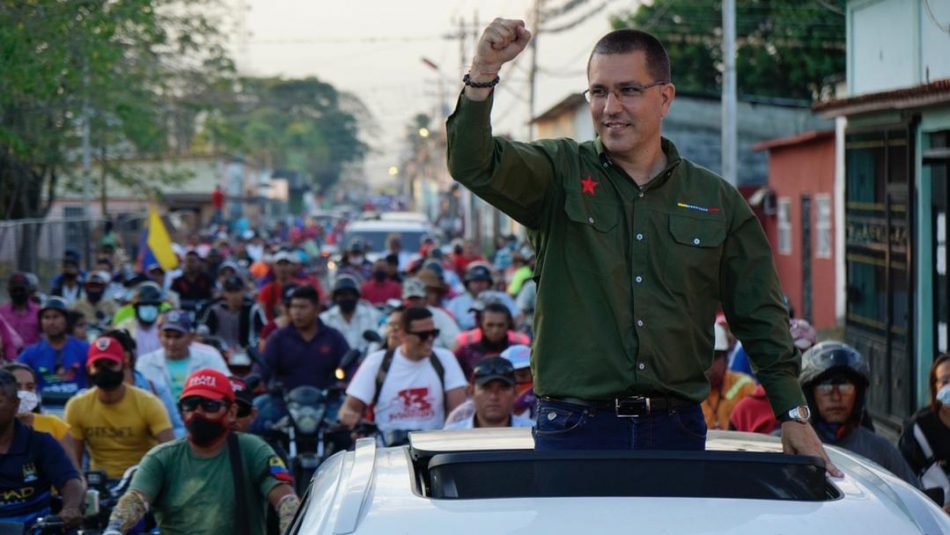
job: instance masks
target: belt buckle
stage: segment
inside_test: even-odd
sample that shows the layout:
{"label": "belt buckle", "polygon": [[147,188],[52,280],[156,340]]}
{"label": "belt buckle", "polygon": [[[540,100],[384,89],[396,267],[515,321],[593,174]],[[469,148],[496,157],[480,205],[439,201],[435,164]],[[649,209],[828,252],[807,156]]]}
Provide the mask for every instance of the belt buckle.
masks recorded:
{"label": "belt buckle", "polygon": [[650,398],[642,396],[636,396],[627,398],[617,398],[615,401],[615,411],[617,417],[632,418],[643,416],[649,414],[650,410]]}

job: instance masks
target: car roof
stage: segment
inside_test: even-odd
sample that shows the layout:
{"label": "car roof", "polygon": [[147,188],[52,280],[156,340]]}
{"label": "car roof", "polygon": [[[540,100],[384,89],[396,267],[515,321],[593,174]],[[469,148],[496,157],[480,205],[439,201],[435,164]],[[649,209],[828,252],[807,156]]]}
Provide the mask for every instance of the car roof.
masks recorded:
{"label": "car roof", "polygon": [[427,232],[432,228],[427,222],[397,220],[358,220],[349,223],[346,228],[346,232],[370,231],[379,232]]}
{"label": "car roof", "polygon": [[[859,456],[834,447],[827,448],[832,461],[847,475],[832,482],[839,495],[826,501],[783,501],[767,499],[628,496],[532,497],[466,499],[437,499],[418,493],[419,475],[413,468],[420,458],[466,452],[490,453],[508,451],[529,453],[534,447],[529,428],[412,433],[411,446],[396,448],[377,448],[373,440],[361,439],[355,451],[336,454],[321,466],[310,490],[309,507],[297,520],[295,533],[318,534],[366,534],[402,532],[411,533],[603,533],[633,530],[642,533],[710,533],[757,534],[780,531],[791,534],[834,533],[838,535],[881,533],[945,533],[950,531],[950,520],[928,498],[885,470]],[[735,432],[710,432],[706,447],[712,452],[745,452],[768,456],[781,452],[781,443],[773,437]],[[734,483],[729,480],[722,480],[722,486]]]}

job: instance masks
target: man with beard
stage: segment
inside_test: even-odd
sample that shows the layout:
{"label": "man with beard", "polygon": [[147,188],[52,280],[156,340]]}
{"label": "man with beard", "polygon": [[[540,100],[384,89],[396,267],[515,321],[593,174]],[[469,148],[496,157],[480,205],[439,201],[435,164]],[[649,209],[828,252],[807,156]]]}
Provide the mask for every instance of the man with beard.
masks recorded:
{"label": "man with beard", "polygon": [[[0,306],[0,315],[21,339],[24,347],[34,344],[40,339],[39,314],[39,305],[30,298],[32,292],[29,280],[25,273],[18,272],[11,275],[7,281],[7,292],[11,301]],[[7,355],[8,359],[14,357]]]}
{"label": "man with beard", "polygon": [[94,470],[104,470],[110,480],[119,480],[128,468],[139,463],[140,459],[156,444],[169,441],[174,438],[171,424],[167,413],[160,400],[150,393],[125,383],[125,355],[121,343],[114,338],[100,337],[90,345],[87,366],[91,382],[96,386],[74,397],[66,404],[65,419],[69,425],[76,441],[75,459],[80,467],[84,450],[88,448],[91,461],[89,466]]}
{"label": "man with beard", "polygon": [[143,458],[127,492],[122,496],[113,511],[105,535],[126,534],[149,510],[153,510],[162,534],[213,534],[224,533],[254,535],[266,533],[266,508],[269,503],[278,513],[281,533],[286,532],[300,502],[290,485],[291,479],[282,461],[264,441],[255,435],[232,432],[239,409],[233,389],[227,376],[214,370],[202,369],[189,376],[179,402],[186,423],[187,437],[154,449]]}
{"label": "man with beard", "polygon": [[19,362],[29,365],[37,372],[38,379],[37,388],[41,396],[47,403],[62,404],[66,399],[87,386],[87,380],[85,367],[88,344],[67,334],[67,304],[59,297],[50,297],[39,311],[39,316],[44,338],[35,344],[25,349],[18,358]]}

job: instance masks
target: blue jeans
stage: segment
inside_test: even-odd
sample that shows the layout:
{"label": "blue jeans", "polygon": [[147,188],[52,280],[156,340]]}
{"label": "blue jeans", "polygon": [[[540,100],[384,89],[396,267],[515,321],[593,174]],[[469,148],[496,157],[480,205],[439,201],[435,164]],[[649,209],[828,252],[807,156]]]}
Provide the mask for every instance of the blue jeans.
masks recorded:
{"label": "blue jeans", "polygon": [[700,404],[675,409],[665,412],[656,412],[640,417],[618,417],[613,410],[594,408],[558,400],[539,399],[536,425],[533,431],[536,450],[644,450],[657,449],[680,450],[704,450],[707,429]]}

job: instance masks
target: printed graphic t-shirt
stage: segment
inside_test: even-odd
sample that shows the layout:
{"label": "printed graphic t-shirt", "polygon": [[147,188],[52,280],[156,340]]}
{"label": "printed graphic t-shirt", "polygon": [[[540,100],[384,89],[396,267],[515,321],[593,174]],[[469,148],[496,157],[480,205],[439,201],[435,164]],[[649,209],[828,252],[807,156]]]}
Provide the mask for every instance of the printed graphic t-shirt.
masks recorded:
{"label": "printed graphic t-shirt", "polygon": [[95,470],[105,470],[109,479],[120,479],[127,468],[138,463],[142,458],[156,443],[155,437],[160,433],[171,428],[169,417],[161,401],[149,392],[127,385],[125,396],[116,404],[105,404],[98,399],[98,388],[92,388],[70,399],[66,406],[65,418],[75,439],[84,441],[91,458],[91,468]]}
{"label": "printed graphic t-shirt", "polygon": [[[445,411],[443,386],[435,369],[427,358],[413,362],[403,355],[401,348],[397,348],[375,408],[375,421],[382,432],[394,430],[429,430],[442,428],[446,415]],[[378,351],[368,356],[357,371],[346,392],[367,404],[371,403],[375,394],[376,376],[386,351]],[[466,386],[466,381],[457,360],[450,351],[435,347],[435,355],[441,362],[445,370],[444,381],[444,391]]]}

